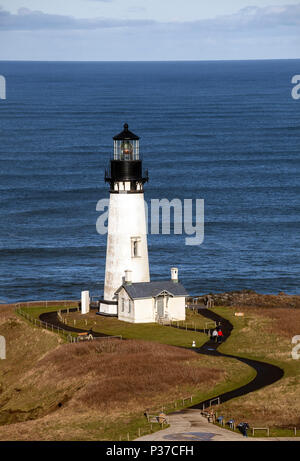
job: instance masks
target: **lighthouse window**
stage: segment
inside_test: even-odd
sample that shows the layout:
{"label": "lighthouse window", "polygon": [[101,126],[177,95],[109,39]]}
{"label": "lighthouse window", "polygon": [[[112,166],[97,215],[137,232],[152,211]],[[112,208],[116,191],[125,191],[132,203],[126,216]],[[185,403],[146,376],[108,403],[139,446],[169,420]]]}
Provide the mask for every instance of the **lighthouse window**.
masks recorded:
{"label": "lighthouse window", "polygon": [[129,141],[125,140],[127,141],[123,141],[121,145],[121,151],[122,153],[121,160],[132,160],[133,148],[132,144]]}
{"label": "lighthouse window", "polygon": [[141,239],[139,237],[135,237],[131,239],[131,253],[133,258],[139,257],[140,255],[140,243]]}

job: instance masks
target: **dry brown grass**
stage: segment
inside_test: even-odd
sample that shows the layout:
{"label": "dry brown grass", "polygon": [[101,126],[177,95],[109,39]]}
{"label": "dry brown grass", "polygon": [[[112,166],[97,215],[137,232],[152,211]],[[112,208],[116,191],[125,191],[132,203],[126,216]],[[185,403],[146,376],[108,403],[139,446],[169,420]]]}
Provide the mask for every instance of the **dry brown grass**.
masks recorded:
{"label": "dry brown grass", "polygon": [[6,321],[12,314],[12,308],[11,306],[6,304],[2,304],[1,306],[0,304],[0,325]]}
{"label": "dry brown grass", "polygon": [[[104,340],[75,344],[63,344],[57,335],[33,327],[25,321],[15,316],[11,308],[1,311],[0,334],[4,334],[7,340],[7,361],[0,361],[0,425],[0,440],[68,440],[73,439],[91,440],[108,439],[118,432],[120,424],[124,426],[143,416],[146,407],[155,408],[191,394],[202,393],[210,393],[214,386],[225,386],[224,381],[239,382],[241,374],[247,376],[249,369],[244,365],[230,360],[224,365],[218,358],[199,356],[193,351],[167,345],[139,340]],[[118,426],[113,434],[110,428]]]}
{"label": "dry brown grass", "polygon": [[34,367],[39,377],[39,384],[58,385],[65,389],[71,386],[81,378],[85,383],[84,387],[77,392],[70,404],[74,406],[78,405],[96,409],[102,412],[109,410],[110,413],[119,412],[120,407],[127,406],[142,410],[145,406],[145,402],[155,403],[155,396],[173,394],[176,398],[181,397],[186,392],[194,392],[202,386],[209,387],[219,380],[222,374],[219,370],[194,366],[198,359],[193,352],[165,345],[133,340],[122,341],[116,340],[97,342],[63,346],[57,350],[50,353]]}
{"label": "dry brown grass", "polygon": [[272,334],[277,334],[285,337],[290,338],[300,333],[300,311],[298,311],[293,308],[278,308],[274,309],[262,308],[243,308],[243,310],[246,314],[268,319],[272,320],[272,324],[268,326],[264,329]]}
{"label": "dry brown grass", "polygon": [[260,294],[250,290],[243,290],[241,291],[217,294],[213,295],[215,303],[215,305],[226,306],[236,306],[264,308],[295,308],[300,309],[300,295],[287,295],[283,293],[279,293],[278,295],[270,295]]}

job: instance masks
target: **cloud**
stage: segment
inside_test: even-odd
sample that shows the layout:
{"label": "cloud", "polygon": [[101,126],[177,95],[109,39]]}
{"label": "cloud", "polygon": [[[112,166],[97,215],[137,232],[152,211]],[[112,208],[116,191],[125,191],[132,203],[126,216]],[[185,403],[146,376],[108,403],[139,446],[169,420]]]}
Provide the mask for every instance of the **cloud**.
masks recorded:
{"label": "cloud", "polygon": [[218,16],[212,19],[194,21],[176,24],[187,30],[193,31],[197,30],[200,35],[237,35],[253,34],[254,32],[272,34],[284,29],[299,34],[300,18],[300,4],[295,5],[271,6],[262,8],[253,6],[246,7],[233,14],[229,15]]}
{"label": "cloud", "polygon": [[0,10],[0,30],[13,30],[17,31],[24,30],[42,30],[51,29],[72,30],[99,29],[125,27],[138,27],[151,25],[155,23],[155,21],[149,20],[127,20],[107,18],[95,18],[79,19],[71,16],[50,14],[44,13],[41,11],[33,11],[26,8],[20,8],[17,14],[10,13],[2,8]]}
{"label": "cloud", "polygon": [[133,6],[128,8],[127,7],[127,11],[131,13],[143,13],[147,11],[147,8],[146,7],[138,6]]}
{"label": "cloud", "polygon": [[[56,29],[65,30],[89,30],[113,28],[128,28],[155,27],[161,33],[184,32],[208,37],[209,36],[225,34],[242,34],[253,33],[253,31],[274,32],[279,29],[286,29],[299,32],[300,20],[300,4],[292,5],[262,7],[251,6],[241,9],[237,13],[229,15],[218,16],[212,19],[189,21],[185,22],[177,21],[171,21],[163,23],[154,20],[140,19],[133,19],[93,18],[80,19],[65,15],[48,14],[41,11],[33,11],[27,8],[20,8],[16,14],[11,13],[0,7],[0,30],[27,31]],[[95,1],[103,1],[107,2],[112,0],[92,0]]]}

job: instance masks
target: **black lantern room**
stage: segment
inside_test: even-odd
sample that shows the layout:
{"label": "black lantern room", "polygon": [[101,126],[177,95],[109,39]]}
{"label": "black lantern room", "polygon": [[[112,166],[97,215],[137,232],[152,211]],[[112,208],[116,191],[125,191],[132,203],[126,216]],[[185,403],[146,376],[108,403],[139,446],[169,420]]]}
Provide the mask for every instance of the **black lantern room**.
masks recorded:
{"label": "black lantern room", "polygon": [[[113,158],[110,162],[110,172],[106,171],[105,181],[110,183],[111,191],[117,193],[121,190],[125,190],[128,192],[143,192],[143,185],[148,179],[148,171],[144,176],[142,172],[142,161],[139,154],[139,137],[130,131],[126,122],[123,131],[113,137],[114,143],[114,153]],[[120,187],[120,183],[126,184],[126,188]]]}
{"label": "black lantern room", "polygon": [[128,129],[128,124],[124,124],[124,130],[113,138],[114,142],[114,160],[139,160],[139,137],[137,136]]}

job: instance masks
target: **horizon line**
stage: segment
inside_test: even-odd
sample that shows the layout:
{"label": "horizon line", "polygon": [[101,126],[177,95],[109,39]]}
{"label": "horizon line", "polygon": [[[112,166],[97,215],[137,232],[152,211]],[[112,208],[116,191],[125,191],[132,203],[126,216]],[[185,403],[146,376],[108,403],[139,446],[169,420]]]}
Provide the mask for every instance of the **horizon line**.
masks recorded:
{"label": "horizon line", "polygon": [[142,60],[66,60],[60,59],[56,60],[52,59],[47,60],[31,59],[0,59],[0,63],[5,62],[45,62],[84,63],[153,63],[164,62],[162,63],[171,62],[237,62],[260,61],[299,61],[300,57],[298,58],[259,58],[237,59],[174,59]]}

